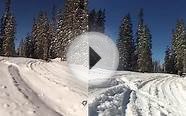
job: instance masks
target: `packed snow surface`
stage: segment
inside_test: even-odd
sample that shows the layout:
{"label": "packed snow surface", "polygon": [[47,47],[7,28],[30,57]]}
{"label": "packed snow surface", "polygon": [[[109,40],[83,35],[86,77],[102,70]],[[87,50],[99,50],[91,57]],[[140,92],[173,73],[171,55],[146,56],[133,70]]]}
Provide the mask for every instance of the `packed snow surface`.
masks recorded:
{"label": "packed snow surface", "polygon": [[[88,116],[86,115],[93,116],[186,116],[186,78],[168,74],[162,74],[126,72],[124,71],[118,72],[111,78],[102,78],[101,76],[89,80],[89,86],[81,79],[74,77],[72,73],[65,62],[61,62],[58,58],[50,62],[46,62],[41,60],[22,58],[12,58],[0,57],[0,116]],[[80,70],[79,74],[85,75],[84,74],[83,70]],[[78,69],[78,65],[74,67]],[[88,104],[85,103],[88,99]]]}
{"label": "packed snow surface", "polygon": [[186,78],[168,74],[149,73],[121,72],[117,72],[113,78],[108,80],[104,84],[100,84],[100,86],[94,86],[89,88],[89,115],[92,116],[186,116]]}
{"label": "packed snow surface", "polygon": [[58,59],[54,60],[49,63],[39,60],[30,59],[22,58],[10,58],[0,57],[0,116],[87,116],[87,106],[82,105],[82,102],[87,100],[87,85],[72,76],[66,64],[62,62]]}

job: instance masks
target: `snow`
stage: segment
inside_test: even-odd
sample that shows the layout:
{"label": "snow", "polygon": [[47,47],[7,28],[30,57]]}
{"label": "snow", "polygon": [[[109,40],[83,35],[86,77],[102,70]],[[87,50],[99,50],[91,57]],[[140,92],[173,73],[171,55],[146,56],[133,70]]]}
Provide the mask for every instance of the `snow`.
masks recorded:
{"label": "snow", "polygon": [[[0,116],[87,116],[85,115],[94,116],[186,116],[186,78],[175,75],[156,73],[142,73],[121,71],[116,72],[112,78],[105,78],[100,76],[89,80],[89,87],[83,78],[86,71],[84,71],[82,66],[74,66],[78,74],[82,75],[82,78],[77,78],[73,75],[65,62],[62,62],[58,59],[52,60],[51,62],[47,62],[40,60],[24,58],[14,58],[0,57]],[[100,72],[100,69],[93,69],[96,71]],[[85,103],[88,99],[88,104]]]}
{"label": "snow", "polygon": [[0,97],[0,115],[7,116],[54,116],[81,116],[87,114],[87,106],[82,105],[82,101],[87,99],[87,85],[81,81],[73,77],[70,71],[65,63],[59,62],[59,60],[55,60],[49,63],[39,60],[20,58],[8,58],[0,57],[0,82],[1,88],[7,87],[7,91],[6,89],[0,89],[1,92]]}
{"label": "snow", "polygon": [[108,87],[102,86],[95,86],[89,89],[89,115],[92,116],[125,116],[123,115],[130,116],[186,116],[186,101],[185,103],[186,97],[186,82],[185,84],[186,79],[175,75],[155,73],[140,73],[120,71],[115,74],[110,82],[114,82],[114,78],[116,83],[111,86],[112,84],[109,85],[108,80],[107,83]]}

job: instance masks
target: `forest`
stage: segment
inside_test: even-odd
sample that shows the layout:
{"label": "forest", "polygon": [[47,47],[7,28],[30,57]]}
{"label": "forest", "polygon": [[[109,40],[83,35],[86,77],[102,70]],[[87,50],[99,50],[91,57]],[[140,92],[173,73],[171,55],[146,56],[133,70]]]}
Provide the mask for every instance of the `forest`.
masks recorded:
{"label": "forest", "polygon": [[[107,15],[105,9],[88,9],[88,0],[78,0],[74,1],[68,0],[65,1],[64,8],[57,8],[53,5],[52,13],[52,17],[49,17],[49,12],[44,11],[40,11],[37,17],[33,17],[32,27],[32,31],[28,33],[26,37],[21,40],[18,47],[15,47],[16,24],[16,18],[13,14],[13,12],[11,9],[11,0],[5,0],[5,7],[0,22],[0,55],[8,57],[24,57],[38,59],[42,59],[50,62],[50,59],[61,58],[62,61],[66,61],[66,53],[69,46],[77,36],[83,33],[88,32],[96,32],[105,33],[105,24]],[[152,37],[151,30],[149,27],[150,24],[145,23],[144,14],[145,14],[143,9],[139,9],[138,17],[138,21],[137,25],[133,25],[131,19],[130,13],[126,14],[121,20],[121,24],[118,28],[118,38],[116,44],[118,48],[119,54],[119,65],[118,70],[128,71],[147,72],[161,72],[181,75],[182,73],[186,73],[186,30],[185,23],[183,19],[178,19],[174,29],[172,29],[171,42],[167,47],[165,53],[164,64],[152,59]],[[136,31],[132,30],[133,26],[137,27]]]}

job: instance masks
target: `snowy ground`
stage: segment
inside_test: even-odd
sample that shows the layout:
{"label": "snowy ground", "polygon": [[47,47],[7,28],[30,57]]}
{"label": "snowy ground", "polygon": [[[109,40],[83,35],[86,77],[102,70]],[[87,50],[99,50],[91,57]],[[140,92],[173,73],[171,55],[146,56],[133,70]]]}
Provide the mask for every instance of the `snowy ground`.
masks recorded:
{"label": "snowy ground", "polygon": [[[186,116],[186,79],[175,75],[163,74],[152,74],[128,72],[118,72],[110,79],[97,78],[90,81],[89,90],[86,83],[73,77],[71,71],[68,69],[66,64],[56,59],[49,63],[39,60],[20,58],[10,58],[0,57],[0,116],[85,116],[89,114],[91,116],[158,116]],[[82,102],[88,100],[88,105],[83,106]]]}
{"label": "snowy ground", "polygon": [[73,78],[70,72],[65,63],[59,62],[58,60],[48,63],[38,60],[19,58],[6,58],[0,57],[0,112],[0,116],[87,116],[87,106],[82,105],[82,101],[87,100],[87,86],[83,83],[75,78]]}
{"label": "snowy ground", "polygon": [[145,116],[186,116],[186,78],[180,77],[175,75],[163,74],[148,74],[144,73],[124,72],[117,72],[113,78],[110,82],[110,85],[107,79],[108,87],[102,86],[104,87],[98,86],[100,87],[93,87],[89,89],[89,115],[92,116],[98,116],[96,115],[103,116]]}

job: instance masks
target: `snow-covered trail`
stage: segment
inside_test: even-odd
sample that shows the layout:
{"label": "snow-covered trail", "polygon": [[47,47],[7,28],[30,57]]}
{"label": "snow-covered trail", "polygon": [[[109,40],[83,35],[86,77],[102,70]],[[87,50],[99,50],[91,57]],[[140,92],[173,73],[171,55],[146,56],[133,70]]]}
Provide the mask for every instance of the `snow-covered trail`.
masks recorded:
{"label": "snow-covered trail", "polygon": [[[91,86],[89,86],[73,76],[66,63],[65,62],[61,62],[57,59],[48,63],[41,60],[22,58],[10,58],[0,57],[0,115],[7,116],[78,116],[151,116],[186,116],[186,79],[175,75],[166,74],[162,74],[126,72],[124,71],[118,72],[110,79],[101,78],[101,77],[91,80]],[[88,105],[84,106],[81,102],[88,100]],[[96,83],[101,82],[103,83]]]}
{"label": "snow-covered trail", "polygon": [[2,89],[0,89],[0,115],[5,116],[54,116],[61,116],[63,115],[59,114],[52,109],[50,108],[42,101],[40,99],[27,85],[22,79],[16,66],[13,65],[9,62],[3,59],[0,59],[0,75],[1,73],[0,80],[0,84]]}
{"label": "snow-covered trail", "polygon": [[[87,85],[75,78],[73,76],[65,63],[57,62],[48,63],[41,61],[36,60],[38,61],[30,61],[26,63],[26,67],[22,66],[23,68],[21,69],[25,77],[27,78],[30,73],[35,76],[32,76],[32,80],[30,79],[29,78],[31,86],[35,88],[33,89],[38,92],[43,99],[48,101],[50,102],[47,102],[49,106],[53,107],[57,111],[62,113],[66,116],[75,116],[75,115],[79,116],[83,116],[87,115],[87,106],[82,105],[83,101],[87,100]],[[28,73],[25,69],[29,69]]]}
{"label": "snow-covered trail", "polygon": [[[113,84],[113,86],[111,87],[106,88],[104,87],[100,88],[100,85],[97,89],[96,87],[91,89],[89,93],[90,93],[91,99],[90,97],[89,111],[95,111],[89,115],[92,116],[97,116],[97,115],[101,116],[137,116],[186,116],[186,79],[175,75],[163,74],[153,74],[126,72],[117,72],[113,79],[117,80],[119,84]],[[122,87],[123,91],[118,91],[118,87]],[[98,111],[96,115],[92,115],[97,111]]]}
{"label": "snow-covered trail", "polygon": [[13,80],[14,84],[18,89],[24,96],[27,99],[35,106],[38,108],[38,113],[39,111],[38,115],[43,116],[43,115],[48,116],[62,116],[62,114],[60,114],[55,111],[51,108],[49,107],[41,100],[40,99],[37,95],[37,93],[36,93],[28,86],[27,85],[23,80],[20,75],[19,71],[17,67],[12,65],[9,65],[8,68],[10,74]]}
{"label": "snow-covered trail", "polygon": [[163,74],[152,74],[125,72],[121,72],[115,76],[118,77],[119,81],[123,82],[125,86],[128,86],[130,90],[132,90],[130,97],[129,103],[128,103],[126,111],[125,111],[127,116],[137,116],[135,115],[144,116],[186,116],[185,110],[186,102],[186,88],[185,90],[186,83],[186,79],[175,75]]}
{"label": "snow-covered trail", "polygon": [[[18,92],[23,95],[27,102],[31,102],[32,103],[34,107],[38,108],[38,111],[34,111],[34,112],[36,116],[63,116],[61,115],[68,116],[86,116],[87,114],[87,109],[88,107],[83,105],[82,102],[87,100],[87,85],[83,83],[77,79],[72,76],[69,69],[68,69],[66,64],[59,61],[58,63],[58,60],[48,63],[41,60],[28,59],[22,58],[1,58],[0,71],[4,72],[3,69],[6,69],[7,71],[6,77],[4,76],[6,79],[8,74],[11,78],[13,82],[13,86],[17,88]],[[6,65],[7,66],[2,68],[2,65]],[[35,112],[38,112],[37,115]],[[24,115],[22,116],[26,116],[28,115]],[[43,113],[38,113],[41,112]],[[21,116],[23,115],[18,115]]]}
{"label": "snow-covered trail", "polygon": [[[186,89],[182,88],[186,85],[182,83],[186,80],[177,76],[167,75],[163,75],[163,74],[160,76],[155,76],[156,79],[150,81],[142,86],[139,87],[137,91],[136,89],[131,96],[133,96],[133,99],[130,101],[135,101],[136,112],[141,115],[144,116],[186,116],[186,93]],[[132,104],[129,103],[129,108],[128,112],[130,112],[132,107],[134,108]],[[133,113],[129,113],[130,115]]]}

